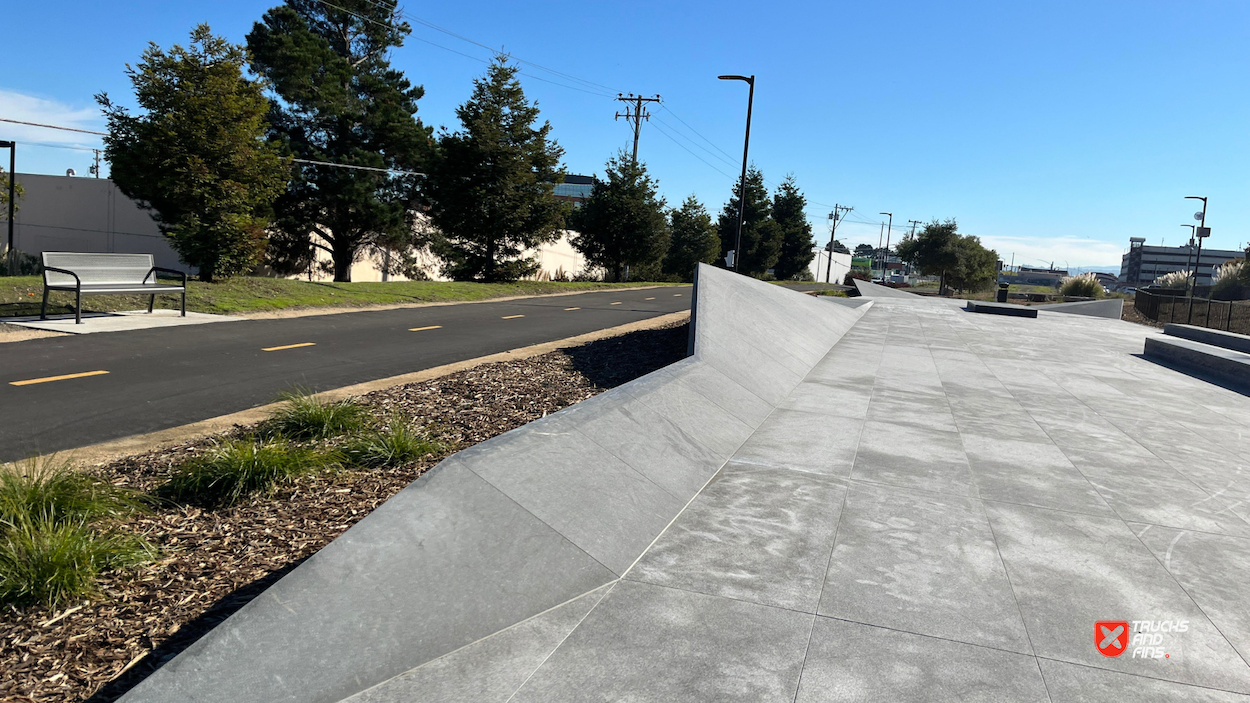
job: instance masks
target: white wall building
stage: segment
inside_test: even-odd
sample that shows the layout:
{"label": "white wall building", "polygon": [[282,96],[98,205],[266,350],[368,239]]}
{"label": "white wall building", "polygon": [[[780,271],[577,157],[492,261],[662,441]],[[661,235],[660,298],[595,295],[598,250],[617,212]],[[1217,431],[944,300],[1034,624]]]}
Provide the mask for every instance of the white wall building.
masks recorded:
{"label": "white wall building", "polygon": [[[824,248],[817,248],[813,250],[815,257],[809,267],[816,281],[837,284],[842,284],[846,275],[850,271],[852,262],[852,255],[826,251]],[[828,280],[825,279],[828,273]]]}

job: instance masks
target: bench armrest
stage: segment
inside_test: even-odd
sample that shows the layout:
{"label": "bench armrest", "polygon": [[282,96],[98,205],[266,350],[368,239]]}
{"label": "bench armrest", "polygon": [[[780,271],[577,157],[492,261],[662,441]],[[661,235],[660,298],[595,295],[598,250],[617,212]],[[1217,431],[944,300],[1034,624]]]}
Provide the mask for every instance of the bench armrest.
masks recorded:
{"label": "bench armrest", "polygon": [[81,289],[81,278],[74,272],[69,270],[48,266],[44,266],[44,280],[45,288],[48,284],[47,275],[48,272],[52,272],[64,274],[72,276],[75,280],[77,288]]}
{"label": "bench armrest", "polygon": [[158,278],[157,274],[165,274],[180,277],[182,286],[185,287],[188,279],[187,274],[184,272],[166,268],[158,267],[153,267],[145,277],[143,282],[147,283],[149,277]]}

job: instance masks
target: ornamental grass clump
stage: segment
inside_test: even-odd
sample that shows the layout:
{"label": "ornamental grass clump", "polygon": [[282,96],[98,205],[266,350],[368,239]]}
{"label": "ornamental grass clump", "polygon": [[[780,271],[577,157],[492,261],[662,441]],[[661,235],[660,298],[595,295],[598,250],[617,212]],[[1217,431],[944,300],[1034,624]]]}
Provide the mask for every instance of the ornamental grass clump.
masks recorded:
{"label": "ornamental grass clump", "polygon": [[1061,279],[1059,293],[1064,296],[1097,298],[1102,297],[1104,290],[1095,273],[1088,272],[1075,276],[1069,276]]}
{"label": "ornamental grass clump", "polygon": [[183,464],[162,488],[164,494],[175,500],[213,507],[231,507],[252,494],[268,494],[279,486],[330,467],[334,464],[334,456],[294,444],[281,437],[259,438],[251,436],[220,442],[206,453]]}
{"label": "ornamental grass clump", "polygon": [[147,507],[150,499],[134,491],[118,488],[100,478],[76,470],[69,462],[48,457],[37,457],[12,466],[0,467],[0,602],[18,604],[35,603],[50,607],[97,594],[97,579],[102,572],[135,566],[154,559],[156,551],[142,538],[119,529],[119,519]]}
{"label": "ornamental grass clump", "polygon": [[266,425],[272,435],[296,439],[319,439],[360,431],[365,425],[367,414],[363,407],[350,399],[333,402],[321,400],[311,393],[304,391],[296,391],[280,396],[286,405],[274,415]]}
{"label": "ornamental grass clump", "polygon": [[1154,279],[1153,285],[1166,289],[1187,289],[1189,284],[1189,279],[1193,272],[1186,270],[1164,274]]}
{"label": "ornamental grass clump", "polygon": [[397,466],[414,461],[431,454],[440,454],[446,451],[446,445],[406,421],[401,417],[396,415],[391,417],[385,429],[367,432],[344,445],[340,451],[345,463],[352,466],[373,468],[385,466]]}
{"label": "ornamental grass clump", "polygon": [[1250,288],[1250,266],[1245,259],[1235,259],[1226,262],[1213,270],[1213,281],[1212,294],[1222,299],[1230,299],[1240,297],[1243,289]]}

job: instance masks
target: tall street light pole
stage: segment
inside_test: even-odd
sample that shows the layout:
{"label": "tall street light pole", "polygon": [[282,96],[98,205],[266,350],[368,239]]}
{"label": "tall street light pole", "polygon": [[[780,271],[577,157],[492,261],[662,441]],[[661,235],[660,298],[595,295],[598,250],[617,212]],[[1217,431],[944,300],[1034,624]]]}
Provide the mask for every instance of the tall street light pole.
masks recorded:
{"label": "tall street light pole", "polygon": [[1191,262],[1194,251],[1195,242],[1196,226],[1187,224],[1182,224],[1181,227],[1187,227],[1191,229],[1191,236],[1188,243],[1189,249],[1187,256],[1186,270],[1191,272]]}
{"label": "tall street light pole", "polygon": [[6,257],[7,261],[7,273],[11,276],[15,274],[14,267],[15,258],[13,250],[14,244],[15,191],[16,178],[15,173],[15,157],[16,143],[12,141],[0,141],[0,148],[8,148],[10,152],[10,163],[8,181],[8,231]]}
{"label": "tall street light pole", "polygon": [[889,244],[892,233],[892,213],[882,212],[878,214],[885,214],[889,216],[889,223],[887,227],[886,243],[882,255],[882,282],[886,283],[886,274],[888,267],[888,256]]}
{"label": "tall street light pole", "polygon": [[[1198,275],[1198,270],[1201,266],[1200,262],[1203,238],[1209,235],[1209,231],[1205,226],[1205,217],[1207,206],[1207,197],[1203,196],[1186,196],[1185,199],[1194,199],[1202,201],[1202,211],[1196,214],[1196,219],[1199,219],[1200,224],[1195,233],[1198,243],[1197,255],[1193,269],[1193,287],[1196,288]],[[1193,290],[1191,287],[1190,294],[1191,300],[1193,296]],[[1192,302],[1189,309],[1192,313]]]}
{"label": "tall street light pole", "polygon": [[742,257],[741,242],[744,217],[746,182],[749,148],[749,141],[755,76],[727,75],[720,75],[719,80],[739,80],[748,83],[749,87],[748,105],[744,143],[744,154],[742,164],[740,187],[740,204],[735,246],[733,267],[735,272],[739,272]]}

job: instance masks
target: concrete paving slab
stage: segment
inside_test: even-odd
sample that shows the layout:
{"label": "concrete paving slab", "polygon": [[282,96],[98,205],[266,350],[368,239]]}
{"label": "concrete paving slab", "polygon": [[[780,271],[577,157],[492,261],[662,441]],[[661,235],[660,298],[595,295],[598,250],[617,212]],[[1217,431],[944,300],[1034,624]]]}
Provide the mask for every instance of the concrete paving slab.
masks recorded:
{"label": "concrete paving slab", "polygon": [[628,573],[627,579],[811,613],[816,611],[845,492],[844,483],[828,477],[782,469],[733,463],[726,466]]}
{"label": "concrete paving slab", "polygon": [[1245,605],[1250,602],[1250,541],[1243,538],[1209,534],[1199,532],[1133,524],[1139,538],[1164,565],[1220,631],[1245,659],[1250,660],[1250,610]]}
{"label": "concrete paving slab", "polygon": [[[1126,524],[1118,520],[1006,504],[985,503],[1032,644],[1038,656],[1144,676],[1244,693],[1250,692],[1250,667]],[[1091,642],[1094,622],[1110,620],[1140,621],[1187,620],[1187,631],[1163,633],[1161,648],[1169,655],[1166,661],[1125,656],[1110,658],[1100,654]]]}
{"label": "concrete paving slab", "polygon": [[1151,460],[1134,464],[1130,472],[1116,466],[1115,457],[1090,453],[1077,458],[1077,466],[1120,517],[1127,521],[1206,532],[1250,537],[1250,525],[1222,498],[1206,491],[1152,455]]}
{"label": "concrete paving slab", "polygon": [[346,699],[345,703],[460,703],[467,700],[482,703],[505,703],[613,587],[608,585],[412,670]]}
{"label": "concrete paving slab", "polygon": [[169,663],[158,670],[125,696],[126,701],[181,701],[234,703],[240,701],[337,701],[606,584],[616,577],[605,567],[452,458],[426,474],[385,504],[390,508],[375,511]]}
{"label": "concrete paving slab", "polygon": [[866,421],[857,452],[851,478],[903,488],[910,488],[971,496],[976,494],[975,483],[958,433],[927,429],[892,422]]}
{"label": "concrete paving slab", "polygon": [[668,703],[675,701],[714,701],[752,703],[789,703],[793,701],[813,616],[792,611],[626,580],[619,583],[511,700],[515,703],[597,702]]}
{"label": "concrete paving slab", "polygon": [[679,511],[685,503],[597,444],[589,442],[576,430],[575,418],[554,415],[526,426],[525,432],[513,432],[465,450],[456,456],[464,465],[618,575],[623,573]]}
{"label": "concrete paving slab", "polygon": [[734,455],[734,460],[743,463],[785,468],[844,477],[849,475],[853,466],[863,424],[862,419],[780,408],[774,411],[747,440]]}
{"label": "concrete paving slab", "polygon": [[973,703],[1048,701],[1046,688],[1033,657],[839,620],[819,617],[815,623],[796,703],[858,703],[864,701],[919,701]]}
{"label": "concrete paving slab", "polygon": [[1033,654],[984,509],[976,499],[854,483],[848,491],[819,609],[821,615],[1023,653]]}
{"label": "concrete paving slab", "polygon": [[979,496],[985,499],[1112,517],[1115,513],[1087,478],[1056,446],[964,433],[962,439]]}
{"label": "concrete paving slab", "polygon": [[184,318],[177,310],[157,309],[150,314],[145,310],[127,311],[112,313],[84,313],[81,324],[76,324],[73,316],[55,315],[41,321],[37,315],[11,318],[0,318],[0,322],[26,328],[72,334],[86,334],[110,332],[121,332],[157,328],[174,327],[222,322],[241,321],[245,318],[192,312],[188,312]]}
{"label": "concrete paving slab", "polygon": [[1145,701],[1164,703],[1181,702],[1204,703],[1250,703],[1250,696],[1209,688],[1181,684],[1143,676],[1137,676],[1047,659],[1038,659],[1051,700],[1055,703],[1077,702],[1094,703],[1121,703],[1126,700]]}

